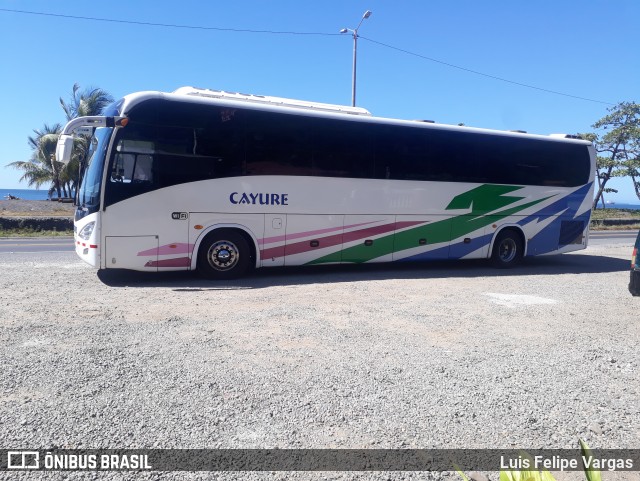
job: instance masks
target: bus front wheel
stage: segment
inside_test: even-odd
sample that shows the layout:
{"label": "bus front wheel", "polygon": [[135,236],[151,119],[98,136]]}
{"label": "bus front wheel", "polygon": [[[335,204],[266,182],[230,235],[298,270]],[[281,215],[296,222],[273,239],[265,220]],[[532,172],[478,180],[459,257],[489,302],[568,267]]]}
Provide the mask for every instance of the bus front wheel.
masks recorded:
{"label": "bus front wheel", "polygon": [[251,258],[249,245],[245,237],[240,233],[231,229],[220,229],[207,234],[200,246],[198,253],[197,270],[204,277],[210,279],[234,279],[242,276],[248,271],[251,265]]}
{"label": "bus front wheel", "polygon": [[522,259],[524,252],[524,243],[519,233],[512,229],[505,229],[498,234],[495,240],[492,252],[491,261],[494,266],[498,268],[509,268],[518,264]]}

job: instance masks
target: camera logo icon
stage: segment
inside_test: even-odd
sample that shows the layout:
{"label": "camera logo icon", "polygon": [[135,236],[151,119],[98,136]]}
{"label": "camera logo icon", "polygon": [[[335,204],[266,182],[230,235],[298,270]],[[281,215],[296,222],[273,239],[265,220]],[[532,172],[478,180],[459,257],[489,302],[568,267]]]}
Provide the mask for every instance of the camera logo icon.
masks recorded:
{"label": "camera logo icon", "polygon": [[7,469],[25,470],[34,469],[39,469],[39,451],[8,451],[7,456]]}

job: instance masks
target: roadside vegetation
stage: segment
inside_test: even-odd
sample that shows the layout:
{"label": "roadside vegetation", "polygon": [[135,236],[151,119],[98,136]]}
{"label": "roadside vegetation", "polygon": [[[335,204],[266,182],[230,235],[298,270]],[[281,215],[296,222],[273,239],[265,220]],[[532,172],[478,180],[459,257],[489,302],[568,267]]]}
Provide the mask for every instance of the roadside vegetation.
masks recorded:
{"label": "roadside vegetation", "polygon": [[[592,209],[591,224],[590,226],[592,230],[640,230],[640,210],[626,209],[617,209],[608,208],[604,209]],[[609,221],[620,221],[619,223],[611,222]]]}
{"label": "roadside vegetation", "polygon": [[596,173],[597,185],[593,205],[594,210],[598,205],[606,206],[605,194],[615,193],[619,191],[607,186],[608,181],[614,177],[627,177],[631,180],[636,195],[640,200],[640,104],[633,102],[622,102],[608,109],[609,113],[592,125],[596,132],[579,134],[584,138],[593,142],[597,152]]}
{"label": "roadside vegetation", "polygon": [[[80,184],[86,161],[86,155],[90,146],[90,135],[79,135],[74,142],[74,152],[71,160],[66,166],[56,160],[55,153],[57,142],[63,127],[62,123],[46,124],[42,128],[33,130],[34,135],[28,137],[28,142],[32,150],[31,157],[27,160],[18,160],[7,165],[24,172],[20,180],[26,182],[29,187],[36,187],[47,186],[50,197],[55,193],[58,198],[69,198],[73,196]],[[59,101],[67,121],[83,116],[100,115],[106,106],[113,102],[113,97],[107,92],[98,88],[89,88],[81,90],[79,84],[74,84],[71,95],[67,102],[61,97]]]}
{"label": "roadside vegetation", "polygon": [[605,209],[593,209],[591,218],[593,222],[595,220],[612,219],[637,219],[640,223],[640,210],[628,209],[621,209],[607,208]]}

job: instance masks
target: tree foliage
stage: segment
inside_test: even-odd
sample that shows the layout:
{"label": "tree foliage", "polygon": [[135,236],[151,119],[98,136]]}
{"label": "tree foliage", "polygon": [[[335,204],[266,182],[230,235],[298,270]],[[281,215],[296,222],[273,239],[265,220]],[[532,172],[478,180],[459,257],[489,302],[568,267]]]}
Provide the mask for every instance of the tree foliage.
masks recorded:
{"label": "tree foliage", "polygon": [[[45,124],[42,129],[33,130],[35,135],[28,137],[28,143],[32,151],[30,159],[26,161],[15,161],[7,165],[23,171],[20,181],[25,181],[30,186],[40,187],[44,185],[49,185],[49,194],[55,191],[58,197],[70,197],[77,189],[81,181],[81,175],[84,170],[90,140],[88,136],[79,136],[74,142],[74,151],[70,162],[66,165],[55,160],[55,152],[58,139],[62,130],[62,125],[57,123],[52,125]],[[79,84],[74,84],[68,101],[59,99],[62,108],[68,121],[78,117],[100,115],[106,106],[113,102],[112,96],[104,90],[93,87],[81,90]]]}
{"label": "tree foliage", "polygon": [[42,129],[33,131],[34,135],[28,137],[28,143],[32,150],[30,159],[26,161],[17,161],[7,164],[24,172],[19,181],[26,181],[29,186],[34,186],[38,188],[48,183],[51,187],[49,191],[56,190],[59,196],[61,196],[60,187],[61,187],[60,176],[63,169],[63,165],[55,160],[55,151],[58,138],[62,129],[61,123],[51,125],[45,124]]}
{"label": "tree foliage", "polygon": [[604,206],[604,194],[616,190],[607,187],[608,181],[614,177],[625,177],[629,176],[634,184],[636,194],[640,200],[640,162],[639,158],[640,146],[640,104],[632,102],[622,102],[608,109],[609,113],[591,126],[598,131],[585,137],[594,142],[598,154],[597,158],[596,171],[598,183],[598,189],[592,208],[596,208],[600,201]]}
{"label": "tree foliage", "polygon": [[106,91],[98,88],[90,87],[80,91],[80,87],[77,83],[73,85],[71,94],[68,103],[61,98],[59,100],[68,121],[78,117],[100,115],[105,108],[114,101],[113,97]]}

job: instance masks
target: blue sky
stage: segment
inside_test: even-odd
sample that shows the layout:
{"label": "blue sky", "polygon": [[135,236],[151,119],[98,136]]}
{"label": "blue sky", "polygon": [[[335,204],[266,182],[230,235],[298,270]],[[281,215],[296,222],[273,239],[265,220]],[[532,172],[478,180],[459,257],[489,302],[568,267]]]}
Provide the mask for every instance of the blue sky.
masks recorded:
{"label": "blue sky", "polygon": [[[69,96],[74,83],[106,89],[116,98],[140,90],[172,91],[184,85],[349,105],[351,96],[352,36],[337,34],[342,27],[355,28],[367,8],[374,13],[361,25],[358,46],[358,104],[378,116],[406,119],[428,119],[440,122],[499,129],[518,129],[540,134],[585,132],[618,101],[639,101],[640,75],[637,34],[640,4],[639,0],[540,0],[533,2],[459,0],[433,1],[328,0],[313,3],[288,0],[226,2],[184,0],[180,2],[134,1],[91,2],[67,0],[0,0],[0,9],[19,10],[63,15],[206,28],[177,28],[26,14],[0,10],[0,58],[2,62],[0,134],[0,188],[27,188],[19,182],[20,172],[4,166],[13,160],[28,160],[30,153],[26,138],[45,123],[65,122],[58,98]],[[638,203],[629,179],[621,179],[614,184],[621,192],[608,198],[617,202]],[[537,87],[533,89],[474,74],[470,70]],[[288,34],[240,32],[213,28],[298,33]],[[556,95],[539,89],[551,90],[569,95]]]}

